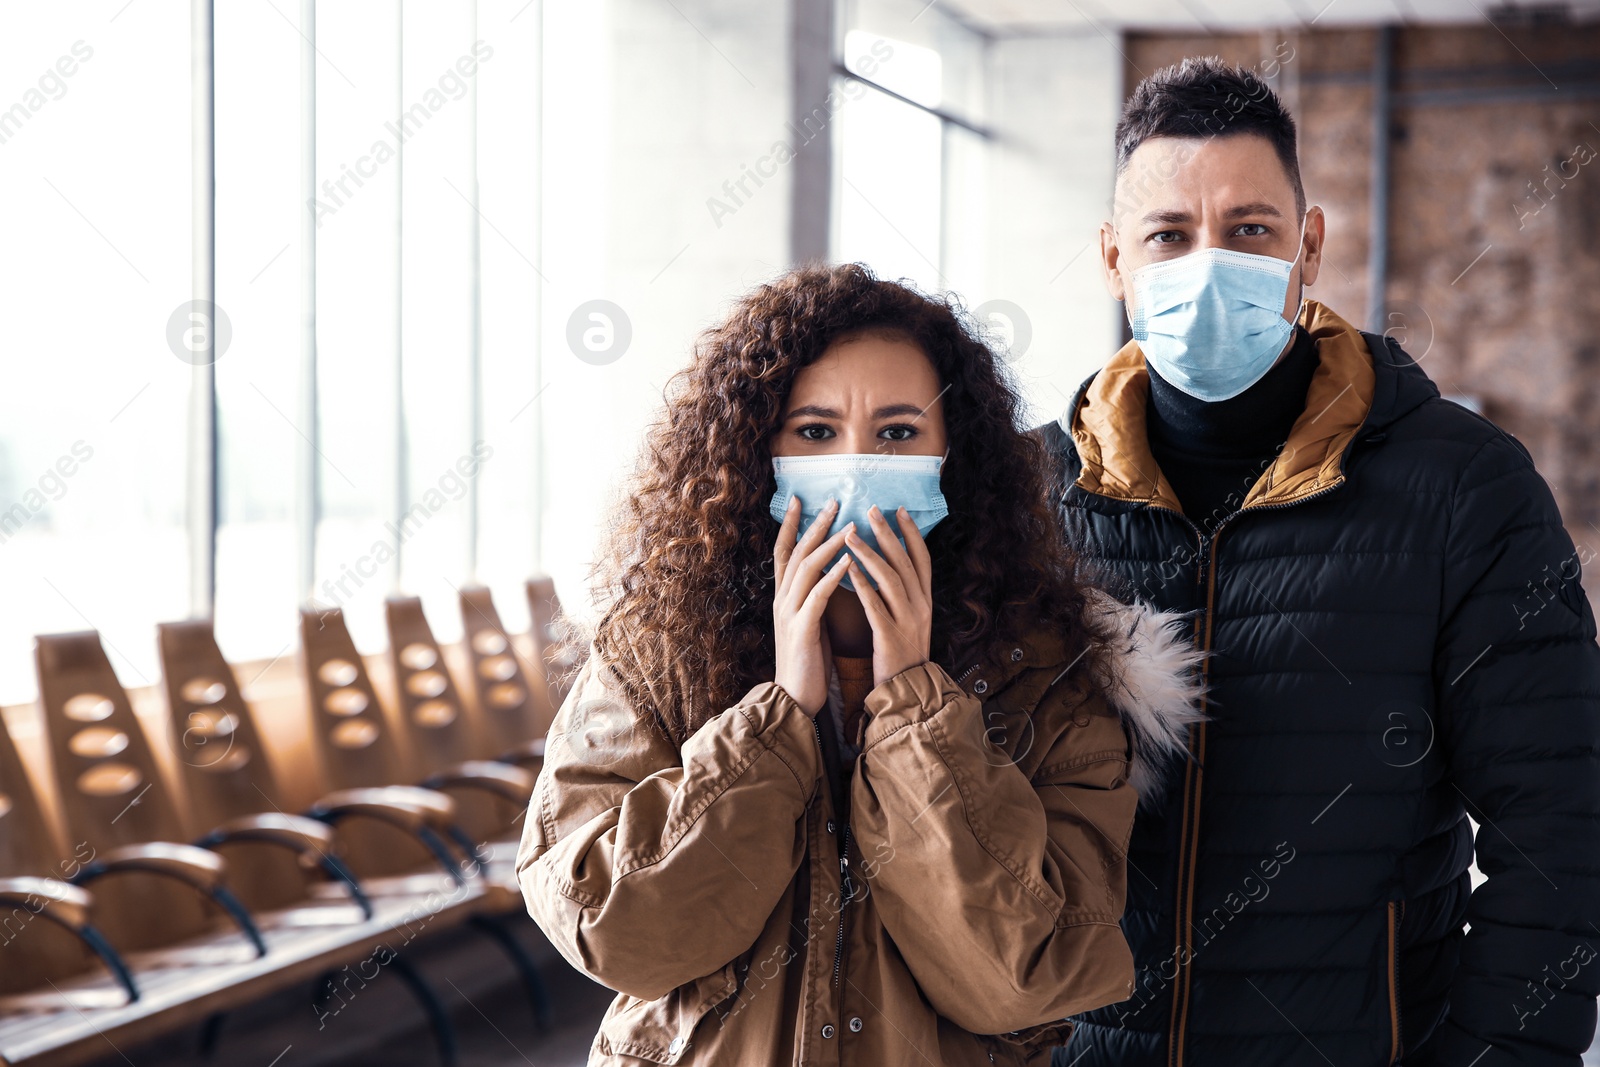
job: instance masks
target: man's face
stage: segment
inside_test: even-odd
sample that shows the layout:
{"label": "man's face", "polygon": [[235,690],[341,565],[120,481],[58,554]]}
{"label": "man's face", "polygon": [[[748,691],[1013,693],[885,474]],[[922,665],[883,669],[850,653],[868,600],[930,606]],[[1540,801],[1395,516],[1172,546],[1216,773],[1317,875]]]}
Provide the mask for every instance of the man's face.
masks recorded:
{"label": "man's face", "polygon": [[[1137,147],[1116,183],[1113,220],[1102,224],[1100,238],[1104,275],[1109,292],[1119,301],[1133,297],[1133,272],[1146,264],[1178,257],[1203,248],[1223,248],[1293,261],[1300,247],[1301,224],[1290,179],[1268,138],[1248,132],[1223,136],[1150,138]],[[1313,284],[1319,271],[1324,231],[1323,211],[1312,205],[1305,223],[1305,250],[1291,278],[1282,315],[1291,321],[1300,300],[1300,286]]]}

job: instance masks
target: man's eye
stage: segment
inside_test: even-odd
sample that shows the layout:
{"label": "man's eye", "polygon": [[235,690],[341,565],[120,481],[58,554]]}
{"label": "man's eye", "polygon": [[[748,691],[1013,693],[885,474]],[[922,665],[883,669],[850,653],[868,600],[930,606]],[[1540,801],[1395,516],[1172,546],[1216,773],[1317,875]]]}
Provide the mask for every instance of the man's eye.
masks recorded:
{"label": "man's eye", "polygon": [[1268,228],[1263,224],[1253,223],[1251,224],[1243,224],[1236,229],[1235,234],[1241,236],[1255,236],[1267,234]]}
{"label": "man's eye", "polygon": [[1162,231],[1153,235],[1149,240],[1159,244],[1173,243],[1182,238],[1182,234],[1177,231]]}
{"label": "man's eye", "polygon": [[899,424],[886,427],[880,432],[880,436],[886,436],[888,440],[899,441],[905,441],[916,435],[916,429],[910,425]]}
{"label": "man's eye", "polygon": [[796,431],[800,436],[808,440],[816,441],[825,440],[833,435],[833,429],[823,424],[807,424]]}

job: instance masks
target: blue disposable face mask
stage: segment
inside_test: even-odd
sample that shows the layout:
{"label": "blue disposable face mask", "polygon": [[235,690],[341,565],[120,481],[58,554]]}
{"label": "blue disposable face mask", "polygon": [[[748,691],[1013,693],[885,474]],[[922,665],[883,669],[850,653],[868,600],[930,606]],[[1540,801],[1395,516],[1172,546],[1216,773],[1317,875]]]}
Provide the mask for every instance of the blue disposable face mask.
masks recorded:
{"label": "blue disposable face mask", "polygon": [[[1242,393],[1270,371],[1293,331],[1294,323],[1281,316],[1289,280],[1301,252],[1292,261],[1218,248],[1210,248],[1146,265],[1133,272],[1132,334],[1149,364],[1166,382],[1203,401],[1221,401]],[[1301,247],[1303,252],[1306,215],[1302,220]]]}
{"label": "blue disposable face mask", "polygon": [[[903,505],[923,536],[949,513],[938,483],[945,456],[868,454],[829,454],[825,455],[773,457],[777,487],[769,506],[769,514],[781,523],[791,494],[801,498],[800,537],[808,529],[830,499],[838,499],[839,509],[830,528],[834,533],[853,520],[859,537],[885,558],[867,512],[876,504],[903,546],[905,542],[895,512]],[[830,567],[847,553],[842,547],[829,562]],[[840,584],[855,591],[848,572]]]}

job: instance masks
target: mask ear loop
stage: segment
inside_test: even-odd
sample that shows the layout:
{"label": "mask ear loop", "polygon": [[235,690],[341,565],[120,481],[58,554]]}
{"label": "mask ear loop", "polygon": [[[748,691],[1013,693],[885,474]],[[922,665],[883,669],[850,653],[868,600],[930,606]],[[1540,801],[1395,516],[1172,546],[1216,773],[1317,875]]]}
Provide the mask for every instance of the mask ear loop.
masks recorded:
{"label": "mask ear loop", "polygon": [[[1300,262],[1301,258],[1305,251],[1305,238],[1309,216],[1309,207],[1303,214],[1299,248],[1294,259],[1290,261],[1290,273],[1292,274],[1295,265]],[[1294,314],[1288,321],[1293,325],[1297,324],[1303,311],[1305,300],[1303,281],[1300,286],[1300,294],[1299,303]]]}

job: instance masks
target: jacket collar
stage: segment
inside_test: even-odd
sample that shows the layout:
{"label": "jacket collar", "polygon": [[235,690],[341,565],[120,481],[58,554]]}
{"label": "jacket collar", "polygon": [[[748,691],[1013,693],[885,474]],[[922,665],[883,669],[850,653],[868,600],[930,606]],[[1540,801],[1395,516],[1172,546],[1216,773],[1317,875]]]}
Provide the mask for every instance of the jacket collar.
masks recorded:
{"label": "jacket collar", "polygon": [[[1344,482],[1343,458],[1348,447],[1372,416],[1378,378],[1373,355],[1359,330],[1316,300],[1306,300],[1298,321],[1313,337],[1319,361],[1307,394],[1307,401],[1278,457],[1247,494],[1241,508],[1290,504]],[[1076,486],[1113,499],[1183,510],[1170,483],[1155,462],[1148,443],[1146,417],[1150,378],[1137,342],[1129,341],[1085,386],[1059,421],[1071,438],[1082,463]]]}

